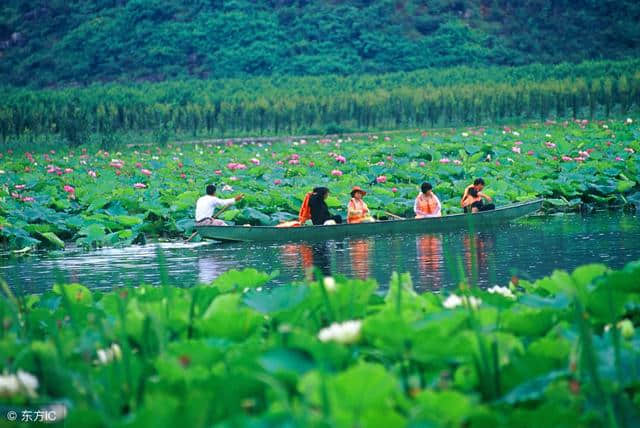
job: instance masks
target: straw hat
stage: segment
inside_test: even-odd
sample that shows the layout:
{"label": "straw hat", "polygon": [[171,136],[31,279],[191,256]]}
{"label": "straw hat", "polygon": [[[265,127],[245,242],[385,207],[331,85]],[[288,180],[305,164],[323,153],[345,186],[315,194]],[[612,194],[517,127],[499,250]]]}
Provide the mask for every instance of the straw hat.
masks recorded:
{"label": "straw hat", "polygon": [[362,189],[362,188],[358,186],[354,186],[352,189],[351,194],[352,198],[356,192],[360,192],[364,195],[363,196],[367,194],[367,192]]}

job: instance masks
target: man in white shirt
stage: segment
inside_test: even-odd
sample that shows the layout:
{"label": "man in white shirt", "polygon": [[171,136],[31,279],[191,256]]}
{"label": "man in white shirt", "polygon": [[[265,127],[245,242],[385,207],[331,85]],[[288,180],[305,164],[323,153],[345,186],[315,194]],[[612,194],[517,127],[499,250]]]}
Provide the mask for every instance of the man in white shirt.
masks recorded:
{"label": "man in white shirt", "polygon": [[244,198],[244,194],[239,194],[233,198],[227,199],[221,199],[215,196],[216,190],[216,185],[211,184],[206,187],[206,195],[199,198],[196,204],[195,217],[196,225],[200,226],[207,225],[226,226],[225,222],[219,219],[213,218],[214,210],[221,207],[227,207]]}

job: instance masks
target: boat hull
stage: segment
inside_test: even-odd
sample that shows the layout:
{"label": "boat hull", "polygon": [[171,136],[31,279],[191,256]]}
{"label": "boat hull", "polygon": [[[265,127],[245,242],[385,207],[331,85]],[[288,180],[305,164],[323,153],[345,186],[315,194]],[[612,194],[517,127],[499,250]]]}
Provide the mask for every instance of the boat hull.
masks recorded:
{"label": "boat hull", "polygon": [[278,242],[299,241],[310,241],[342,239],[346,237],[412,233],[432,233],[452,231],[473,228],[474,230],[507,222],[534,213],[542,207],[542,199],[531,201],[509,205],[492,210],[471,214],[456,214],[432,218],[380,221],[373,223],[347,224],[282,228],[271,226],[199,226],[195,228],[201,236],[205,238],[223,241]]}

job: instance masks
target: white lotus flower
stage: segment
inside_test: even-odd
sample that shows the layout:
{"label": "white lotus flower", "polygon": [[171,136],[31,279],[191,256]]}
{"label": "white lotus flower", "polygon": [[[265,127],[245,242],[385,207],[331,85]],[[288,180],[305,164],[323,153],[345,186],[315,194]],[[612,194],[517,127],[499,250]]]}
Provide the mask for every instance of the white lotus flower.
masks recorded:
{"label": "white lotus flower", "polygon": [[224,185],[222,189],[223,192],[232,192],[233,190],[232,186],[226,185]]}
{"label": "white lotus flower", "polygon": [[5,174],[5,171],[4,170],[0,170],[0,174]]}
{"label": "white lotus flower", "polygon": [[603,129],[608,129],[609,128],[608,125],[604,124],[602,126]]}
{"label": "white lotus flower", "polygon": [[[448,309],[453,309],[462,305],[468,301],[466,296],[461,297],[451,293],[443,303],[443,306]],[[468,300],[469,305],[473,308],[477,308],[481,303],[481,299],[476,298],[472,296]]]}
{"label": "white lotus flower", "polygon": [[516,298],[514,294],[512,292],[508,287],[501,287],[497,285],[487,289],[487,293],[488,292],[492,294],[499,294],[507,298],[514,299]]}
{"label": "white lotus flower", "polygon": [[37,396],[37,392],[36,391],[39,385],[38,379],[34,375],[19,369],[16,374],[8,374],[0,375],[0,397],[9,397],[18,394],[23,394],[33,398]]}
{"label": "white lotus flower", "polygon": [[633,119],[631,118],[627,118],[625,122],[627,124],[631,124],[633,123]]}
{"label": "white lotus flower", "polygon": [[326,290],[330,292],[335,291],[336,287],[336,282],[334,278],[330,276],[324,277],[323,284]]}
{"label": "white lotus flower", "polygon": [[17,377],[13,374],[9,375],[0,375],[0,397],[6,397],[11,396],[17,394],[20,390],[20,384]]}
{"label": "white lotus flower", "polygon": [[343,344],[349,344],[357,342],[360,337],[362,322],[359,320],[352,320],[341,323],[333,323],[328,327],[321,329],[318,334],[319,341],[325,342],[332,341]]}
{"label": "white lotus flower", "polygon": [[113,343],[110,348],[102,349],[98,349],[96,352],[98,358],[96,362],[104,365],[108,364],[114,360],[120,360],[122,357],[122,353],[121,349],[118,344]]}
{"label": "white lotus flower", "polygon": [[545,133],[545,137],[547,138],[551,138],[552,136],[552,135],[547,133],[546,135]]}
{"label": "white lotus flower", "polygon": [[464,137],[468,137],[470,135],[466,132],[463,132],[461,135]]}
{"label": "white lotus flower", "polygon": [[36,391],[39,385],[38,379],[33,375],[27,372],[20,370],[19,369],[16,375],[17,379],[21,385],[22,389],[28,396],[33,397],[37,396]]}
{"label": "white lotus flower", "polygon": [[511,133],[515,136],[520,136],[520,133],[516,131],[514,131]]}

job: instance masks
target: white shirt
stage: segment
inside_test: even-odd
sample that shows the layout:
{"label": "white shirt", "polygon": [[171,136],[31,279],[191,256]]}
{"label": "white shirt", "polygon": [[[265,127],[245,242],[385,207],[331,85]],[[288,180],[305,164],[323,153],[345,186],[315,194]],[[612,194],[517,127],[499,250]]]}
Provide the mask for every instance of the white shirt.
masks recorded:
{"label": "white shirt", "polygon": [[206,195],[201,197],[197,200],[195,214],[195,218],[196,222],[200,221],[204,219],[212,217],[214,213],[214,209],[220,207],[224,207],[235,203],[235,198],[225,199],[221,199],[215,196]]}

